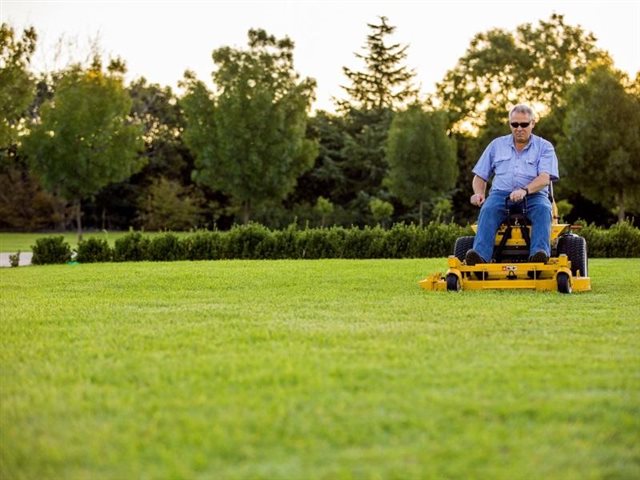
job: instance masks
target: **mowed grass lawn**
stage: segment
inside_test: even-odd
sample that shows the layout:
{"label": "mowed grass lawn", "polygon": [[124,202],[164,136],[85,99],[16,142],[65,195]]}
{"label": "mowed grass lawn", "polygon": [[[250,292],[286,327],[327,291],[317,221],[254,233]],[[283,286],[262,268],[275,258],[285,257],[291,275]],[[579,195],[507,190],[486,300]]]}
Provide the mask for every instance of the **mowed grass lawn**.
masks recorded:
{"label": "mowed grass lawn", "polygon": [[421,291],[416,281],[446,266],[445,259],[413,260],[237,261],[68,265],[1,269],[0,396],[0,478],[5,479],[533,479],[632,479],[640,477],[640,259],[594,259],[590,263],[594,292],[570,295],[513,291],[447,293]]}

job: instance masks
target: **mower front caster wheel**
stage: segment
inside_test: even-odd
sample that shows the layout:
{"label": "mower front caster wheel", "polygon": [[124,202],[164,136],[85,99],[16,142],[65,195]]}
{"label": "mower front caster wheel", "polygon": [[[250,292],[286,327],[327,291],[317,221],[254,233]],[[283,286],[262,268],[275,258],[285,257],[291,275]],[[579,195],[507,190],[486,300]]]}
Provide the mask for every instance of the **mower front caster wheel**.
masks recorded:
{"label": "mower front caster wheel", "polygon": [[458,276],[452,273],[451,273],[446,276],[446,280],[447,290],[450,291],[456,291],[456,292],[461,290],[461,285],[460,280]]}
{"label": "mower front caster wheel", "polygon": [[570,294],[572,291],[571,282],[568,274],[563,272],[557,273],[557,282],[558,292],[566,294]]}

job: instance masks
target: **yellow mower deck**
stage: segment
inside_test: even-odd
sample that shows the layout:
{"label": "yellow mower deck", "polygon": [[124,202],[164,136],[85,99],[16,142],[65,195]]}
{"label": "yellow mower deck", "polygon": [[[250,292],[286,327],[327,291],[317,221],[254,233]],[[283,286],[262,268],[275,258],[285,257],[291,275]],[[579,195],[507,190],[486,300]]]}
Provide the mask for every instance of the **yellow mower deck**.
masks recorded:
{"label": "yellow mower deck", "polygon": [[579,271],[577,275],[572,275],[570,263],[567,256],[563,254],[556,258],[551,258],[546,264],[540,263],[484,263],[469,267],[453,255],[449,256],[448,261],[449,268],[445,274],[439,272],[431,275],[418,283],[422,289],[435,291],[458,290],[513,289],[527,289],[539,291],[552,291],[561,290],[561,283],[571,292],[591,291],[590,277],[582,277]]}

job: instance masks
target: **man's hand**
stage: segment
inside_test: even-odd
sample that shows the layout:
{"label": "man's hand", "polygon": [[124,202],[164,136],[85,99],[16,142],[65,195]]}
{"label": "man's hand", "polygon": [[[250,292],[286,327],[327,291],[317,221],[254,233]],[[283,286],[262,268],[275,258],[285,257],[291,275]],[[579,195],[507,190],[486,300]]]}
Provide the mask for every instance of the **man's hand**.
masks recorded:
{"label": "man's hand", "polygon": [[522,201],[527,194],[526,190],[522,188],[519,188],[510,193],[510,197],[509,197],[512,202],[518,202]]}
{"label": "man's hand", "polygon": [[473,194],[470,198],[470,203],[473,205],[480,207],[485,201],[485,195],[483,194]]}

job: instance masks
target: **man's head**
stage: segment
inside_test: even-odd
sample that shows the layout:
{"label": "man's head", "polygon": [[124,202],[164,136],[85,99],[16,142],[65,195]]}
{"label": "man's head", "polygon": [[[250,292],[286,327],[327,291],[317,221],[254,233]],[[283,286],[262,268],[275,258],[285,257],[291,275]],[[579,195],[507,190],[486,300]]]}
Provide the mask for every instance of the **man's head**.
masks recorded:
{"label": "man's head", "polygon": [[528,106],[520,103],[512,108],[509,113],[509,122],[515,143],[523,145],[527,144],[531,135],[535,122],[535,115],[532,109]]}

